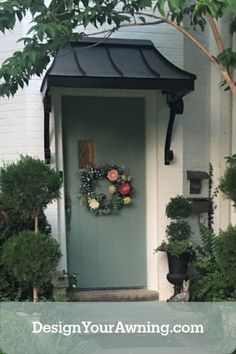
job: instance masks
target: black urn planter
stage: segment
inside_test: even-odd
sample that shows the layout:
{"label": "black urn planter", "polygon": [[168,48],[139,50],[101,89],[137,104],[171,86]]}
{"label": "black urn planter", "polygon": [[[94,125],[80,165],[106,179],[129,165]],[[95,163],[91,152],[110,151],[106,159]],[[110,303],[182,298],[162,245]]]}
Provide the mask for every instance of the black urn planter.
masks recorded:
{"label": "black urn planter", "polygon": [[174,285],[174,293],[170,300],[176,295],[181,292],[181,289],[183,281],[188,279],[188,264],[190,256],[190,254],[189,253],[185,253],[179,256],[177,256],[167,252],[169,271],[169,272],[166,277],[169,282]]}

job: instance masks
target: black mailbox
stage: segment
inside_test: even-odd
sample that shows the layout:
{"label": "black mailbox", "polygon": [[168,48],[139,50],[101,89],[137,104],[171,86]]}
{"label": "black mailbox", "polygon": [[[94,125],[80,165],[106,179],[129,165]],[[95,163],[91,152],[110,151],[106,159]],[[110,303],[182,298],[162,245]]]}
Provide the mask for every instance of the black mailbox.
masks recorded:
{"label": "black mailbox", "polygon": [[192,205],[193,214],[209,213],[210,199],[208,198],[188,198]]}
{"label": "black mailbox", "polygon": [[208,173],[203,171],[187,171],[187,179],[190,180],[190,194],[201,194],[202,190],[202,180],[206,179],[210,179],[210,177]]}

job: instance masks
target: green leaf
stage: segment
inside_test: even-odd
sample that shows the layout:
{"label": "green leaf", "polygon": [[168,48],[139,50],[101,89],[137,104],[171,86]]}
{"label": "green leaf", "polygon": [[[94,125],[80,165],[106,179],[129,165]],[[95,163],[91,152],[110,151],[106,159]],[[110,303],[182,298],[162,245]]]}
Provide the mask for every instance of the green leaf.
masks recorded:
{"label": "green leaf", "polygon": [[175,10],[179,10],[180,6],[180,0],[168,0],[170,8]]}
{"label": "green leaf", "polygon": [[21,81],[19,81],[19,85],[23,90],[24,86],[24,83],[21,79]]}
{"label": "green leaf", "polygon": [[226,0],[226,2],[227,6],[231,8],[233,10],[235,10],[236,8],[236,1],[234,0]]}
{"label": "green leaf", "polygon": [[30,53],[30,56],[33,63],[36,62],[37,58],[37,52],[32,50]]}
{"label": "green leaf", "polygon": [[213,2],[209,2],[208,7],[208,8],[210,12],[213,17],[218,18],[219,14],[219,10],[221,9],[221,5],[219,3]]}
{"label": "green leaf", "polygon": [[140,15],[139,19],[142,23],[146,23],[146,21],[145,17],[141,16]]}
{"label": "green leaf", "polygon": [[232,67],[236,67],[236,52],[233,52],[231,48],[228,48],[226,49],[216,57],[216,60],[223,66],[227,68]]}
{"label": "green leaf", "polygon": [[19,21],[22,21],[23,17],[22,11],[18,10],[17,12],[16,10],[16,14]]}
{"label": "green leaf", "polygon": [[162,16],[165,16],[165,5],[167,1],[168,0],[157,0],[156,5],[155,3],[154,10],[156,10],[158,8],[159,11]]}
{"label": "green leaf", "polygon": [[232,34],[236,32],[236,18],[235,16],[230,25],[230,33]]}
{"label": "green leaf", "polygon": [[27,86],[29,82],[29,81],[28,77],[23,77],[23,81],[24,81]]}

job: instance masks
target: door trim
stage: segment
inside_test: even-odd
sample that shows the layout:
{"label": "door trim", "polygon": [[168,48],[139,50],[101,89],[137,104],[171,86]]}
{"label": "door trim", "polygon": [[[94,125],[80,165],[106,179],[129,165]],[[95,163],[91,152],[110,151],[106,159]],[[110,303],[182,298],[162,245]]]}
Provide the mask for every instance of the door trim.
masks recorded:
{"label": "door trim", "polygon": [[[143,98],[145,101],[145,121],[146,131],[145,135],[146,153],[146,203],[146,270],[147,288],[151,290],[158,290],[158,262],[157,257],[153,252],[158,243],[157,232],[157,207],[158,203],[157,194],[157,177],[158,151],[157,130],[158,106],[159,96],[161,95],[160,91],[128,90],[106,89],[81,89],[59,88],[52,88],[50,92],[52,99],[52,127],[51,136],[54,136],[54,149],[55,153],[52,153],[52,158],[58,170],[64,171],[63,150],[62,119],[62,96],[82,96],[115,97],[132,97]],[[65,189],[64,183],[61,192],[61,198],[58,203],[58,226],[59,240],[63,254],[60,265],[63,269],[67,270],[66,234],[65,196]]]}

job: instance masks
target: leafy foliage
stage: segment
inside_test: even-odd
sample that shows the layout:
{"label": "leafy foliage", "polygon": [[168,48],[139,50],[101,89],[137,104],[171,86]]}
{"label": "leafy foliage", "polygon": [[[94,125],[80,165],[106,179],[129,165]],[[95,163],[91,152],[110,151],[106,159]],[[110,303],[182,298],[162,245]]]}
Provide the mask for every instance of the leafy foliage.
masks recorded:
{"label": "leafy foliage", "polygon": [[53,170],[42,161],[26,155],[16,162],[13,162],[0,169],[0,188],[1,190],[0,199],[4,209],[13,210],[19,214],[23,218],[27,219],[39,216],[40,212],[51,202],[60,196],[59,189],[62,182],[59,173]]}
{"label": "leafy foliage", "polygon": [[18,235],[16,235],[11,238],[4,244],[2,252],[2,261],[8,271],[12,273],[20,283],[29,285],[30,286],[40,287],[42,284],[51,279],[53,273],[56,269],[57,264],[61,256],[59,245],[55,239],[47,235],[31,232],[33,231],[24,231]]}
{"label": "leafy foliage", "polygon": [[[25,290],[23,286],[22,288],[14,276],[6,270],[3,264],[0,264],[0,301],[11,301],[20,300],[24,298],[24,294]],[[27,294],[27,289],[26,292]]]}
{"label": "leafy foliage", "polygon": [[223,67],[227,68],[234,67],[232,68],[236,67],[236,52],[233,51],[232,48],[227,48],[221,53],[217,56],[217,60]]}
{"label": "leafy foliage", "polygon": [[177,220],[179,221],[174,221],[169,224],[166,229],[166,234],[169,240],[174,240],[179,241],[186,240],[190,237],[191,233],[191,228],[189,224],[186,220]]}
{"label": "leafy foliage", "polygon": [[[204,29],[207,23],[207,15],[212,16],[216,21],[220,18],[226,10],[232,12],[236,9],[235,0],[196,0],[192,2],[188,0],[156,0],[152,2],[151,0],[94,0],[90,1],[86,0],[68,0],[64,1],[54,0],[47,1],[41,0],[5,0],[0,3],[0,31],[4,33],[8,30],[13,30],[18,20],[21,22],[28,12],[32,16],[31,27],[27,35],[20,39],[23,45],[23,49],[17,51],[9,58],[5,61],[0,69],[0,77],[3,81],[0,85],[0,95],[14,95],[18,89],[23,87],[28,84],[31,76],[35,74],[40,76],[60,46],[65,46],[78,39],[85,34],[84,31],[88,25],[92,25],[98,29],[101,25],[106,24],[110,25],[110,34],[120,28],[124,23],[145,24],[150,17],[160,20],[160,23],[171,21],[178,24],[182,23],[184,17],[189,17],[191,25],[195,28]],[[235,65],[234,58],[236,54],[228,49],[218,56],[218,61],[224,65]],[[230,30],[232,32],[236,29],[233,20]],[[151,14],[143,11],[152,10]],[[159,14],[154,11],[159,10]]]}
{"label": "leafy foliage", "polygon": [[[33,218],[22,218],[20,214],[14,210],[4,209],[4,215],[0,215],[0,249],[4,242],[6,242],[9,238],[18,233],[24,230],[34,230],[34,223],[32,219]],[[51,232],[51,228],[49,224],[43,211],[40,211],[39,218],[39,231],[41,232],[49,235]]]}
{"label": "leafy foliage", "polygon": [[226,300],[236,301],[236,289],[235,284],[232,284],[232,279],[228,273],[228,272],[223,269],[218,261],[216,253],[218,238],[207,226],[200,224],[199,226],[200,234],[202,242],[202,246],[199,246],[196,250],[195,256],[192,260],[190,266],[190,296],[192,301],[222,301]]}
{"label": "leafy foliage", "polygon": [[236,226],[234,226],[230,225],[226,231],[221,231],[215,242],[216,255],[217,261],[223,273],[227,275],[229,279],[229,283],[231,286],[235,286],[236,272]]}
{"label": "leafy foliage", "polygon": [[[12,210],[1,209],[3,210],[0,214],[0,301],[7,301],[22,300],[29,299],[31,295],[29,287],[22,284],[19,284],[14,275],[8,272],[4,266],[1,261],[1,253],[2,247],[7,240],[14,235],[15,235],[24,230],[34,230],[34,223],[32,219],[23,219],[16,211]],[[43,212],[40,212],[39,219],[39,229],[42,233],[51,234],[51,228]]]}
{"label": "leafy foliage", "polygon": [[233,201],[235,207],[236,205],[236,182],[235,184],[236,178],[236,155],[233,155],[226,158],[227,160],[227,166],[223,177],[221,178],[219,188],[225,195],[225,196]]}
{"label": "leafy foliage", "polygon": [[232,34],[236,32],[236,18],[235,16],[231,22],[230,27],[230,33]]}
{"label": "leafy foliage", "polygon": [[200,236],[202,243],[202,251],[211,256],[214,256],[215,252],[215,243],[216,237],[212,229],[208,228],[207,226],[203,224],[199,224],[199,228]]}
{"label": "leafy foliage", "polygon": [[177,195],[177,196],[170,199],[170,201],[166,207],[166,213],[167,217],[172,219],[185,218],[189,217],[192,213],[192,207],[190,202],[185,198],[183,196]]}
{"label": "leafy foliage", "polygon": [[208,228],[213,231],[214,213],[214,204],[213,197],[214,199],[213,186],[213,167],[211,163],[209,165],[209,177],[210,175],[209,182],[209,192],[208,190],[209,204],[208,221]]}
{"label": "leafy foliage", "polygon": [[168,241],[170,242],[163,241],[159,247],[157,247],[155,251],[160,251],[169,253],[178,257],[183,254],[186,253],[192,254],[195,250],[195,246],[194,243],[188,240],[183,240],[179,241],[175,240]]}
{"label": "leafy foliage", "polygon": [[197,1],[195,6],[194,9],[193,14],[195,17],[203,15],[205,15],[209,12],[213,17],[217,19],[221,17],[222,17],[224,12],[227,8],[232,10],[236,8],[234,0],[207,0],[201,0]]}

